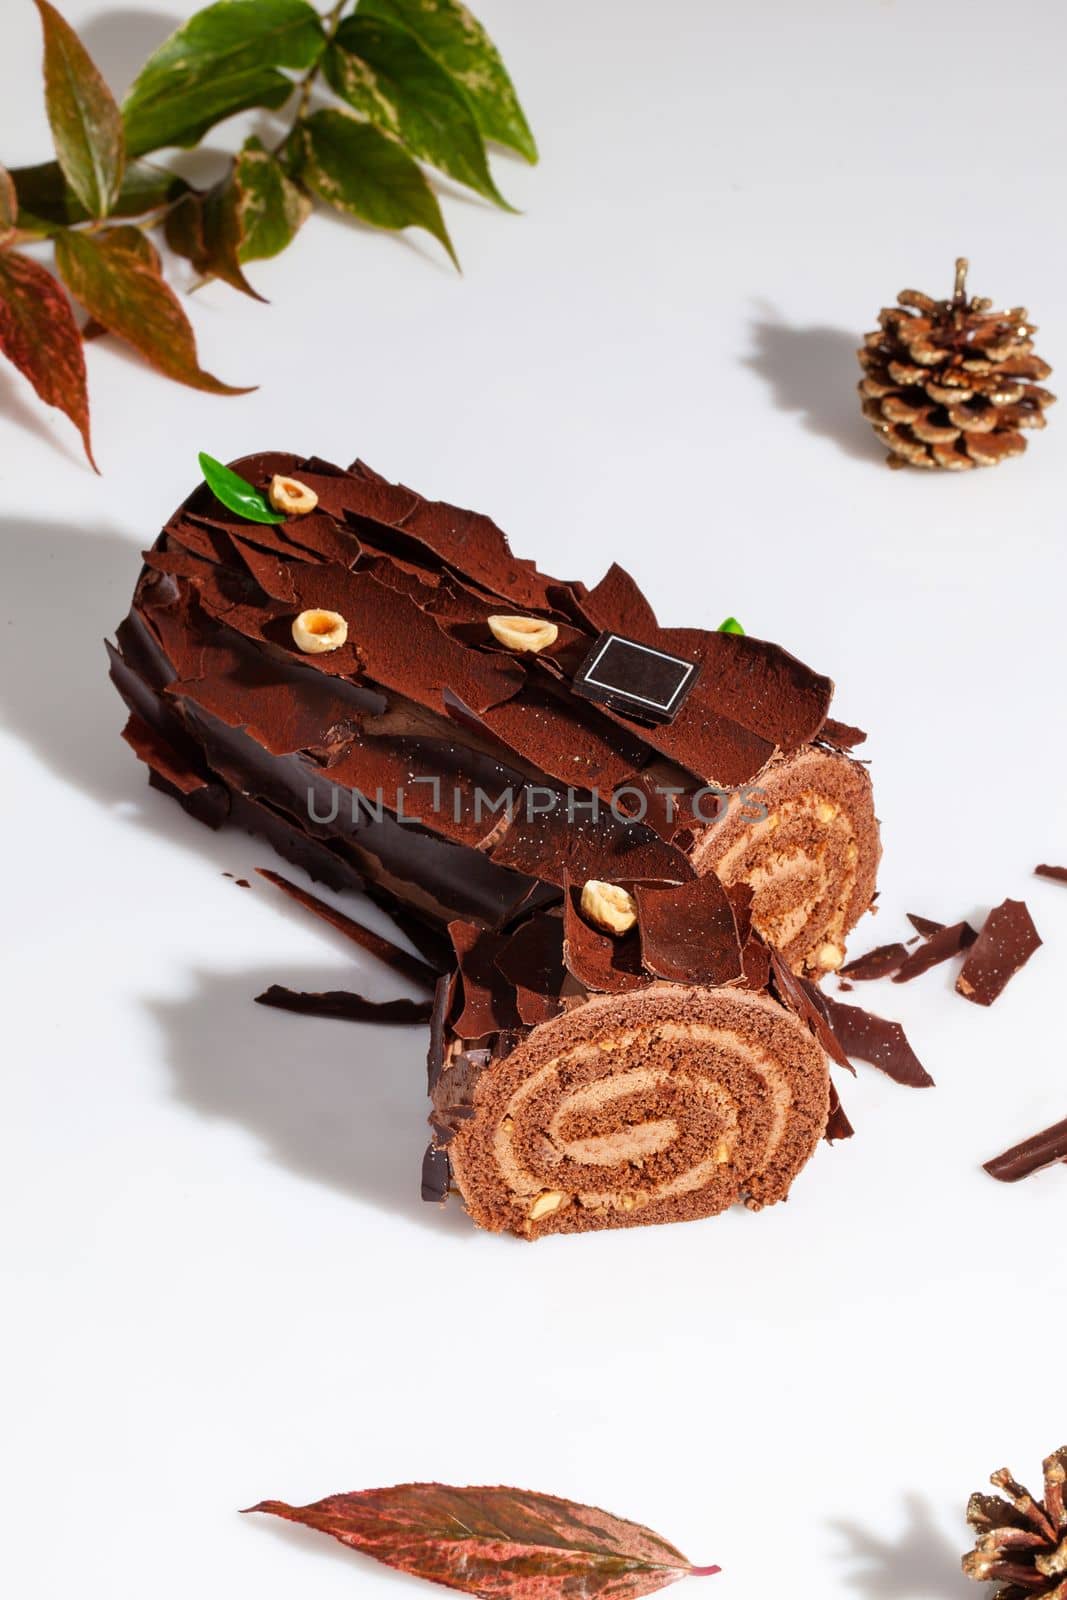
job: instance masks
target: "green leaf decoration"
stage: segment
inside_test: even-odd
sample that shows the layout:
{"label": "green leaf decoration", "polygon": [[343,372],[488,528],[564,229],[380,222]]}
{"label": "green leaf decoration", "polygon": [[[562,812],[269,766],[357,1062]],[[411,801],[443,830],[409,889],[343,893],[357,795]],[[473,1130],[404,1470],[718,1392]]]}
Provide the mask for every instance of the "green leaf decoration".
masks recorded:
{"label": "green leaf decoration", "polygon": [[96,322],[134,346],[152,365],[172,379],[205,392],[230,395],[250,392],[224,383],[199,367],[193,330],[173,291],[162,280],[159,255],[147,237],[135,226],[121,225],[96,234],[61,231],[56,236],[56,261],[63,282]]}
{"label": "green leaf decoration", "polygon": [[167,215],[164,235],[172,250],[190,261],[202,278],[219,278],[254,299],[264,300],[247,280],[241,268],[239,258],[240,232],[234,172],[232,167],[230,173],[209,191],[190,193]]}
{"label": "green leaf decoration", "polygon": [[244,262],[277,256],[290,244],[310,213],[311,199],[289,179],[280,162],[255,138],[249,138],[236,158],[234,171],[235,199],[239,231],[238,260]]}
{"label": "green leaf decoration", "polygon": [[730,634],[742,635],[746,634],[744,628],[736,618],[729,616],[719,626],[718,631]]}
{"label": "green leaf decoration", "polygon": [[343,22],[324,59],[325,73],[332,87],[348,104],[404,143],[411,152],[506,209],[511,209],[496,187],[489,170],[484,143],[467,98],[446,71],[424,49],[413,34],[376,18],[356,15]]}
{"label": "green leaf decoration", "polygon": [[107,217],[118,194],[126,161],[122,116],[108,87],[75,32],[47,0],[36,0],[44,35],[44,72],[46,108],[59,163],[73,192],[92,218]]}
{"label": "green leaf decoration", "polygon": [[96,468],[91,446],[86,372],[82,340],[69,301],[54,278],[44,267],[14,251],[0,252],[0,350],[30,382],[42,401],[63,411],[79,431],[89,462]]}
{"label": "green leaf decoration", "polygon": [[[53,161],[16,169],[12,173],[20,203],[19,227],[25,231],[48,232],[55,226],[73,225],[89,220],[89,214],[67,183],[58,162]],[[189,184],[175,174],[148,162],[138,161],[128,164],[109,216],[123,218],[139,217],[167,206],[189,190]]]}
{"label": "green leaf decoration", "polygon": [[153,54],[134,83],[123,105],[128,153],[135,156],[168,146],[192,146],[218,121],[252,107],[279,108],[293,91],[293,81],[277,69],[306,71],[315,65],[326,41],[318,14],[303,0],[218,0],[193,16]]}
{"label": "green leaf decoration", "polygon": [[221,504],[238,515],[253,522],[275,524],[284,522],[285,518],[272,510],[265,495],[226,466],[208,454],[201,452],[198,458],[200,467],[207,485]]}
{"label": "green leaf decoration", "polygon": [[0,165],[0,249],[8,243],[16,231],[18,214],[18,202],[15,186],[9,171]]}
{"label": "green leaf decoration", "polygon": [[373,125],[340,111],[319,111],[296,129],[290,149],[297,166],[297,176],[327,203],[362,220],[387,229],[422,227],[438,239],[458,268],[457,259],[436,198],[419,166],[396,141]]}
{"label": "green leaf decoration", "polygon": [[479,129],[484,136],[517,152],[532,164],[537,162],[536,144],[502,60],[484,28],[466,7],[453,0],[359,0],[357,15],[389,21],[410,31],[466,94]]}

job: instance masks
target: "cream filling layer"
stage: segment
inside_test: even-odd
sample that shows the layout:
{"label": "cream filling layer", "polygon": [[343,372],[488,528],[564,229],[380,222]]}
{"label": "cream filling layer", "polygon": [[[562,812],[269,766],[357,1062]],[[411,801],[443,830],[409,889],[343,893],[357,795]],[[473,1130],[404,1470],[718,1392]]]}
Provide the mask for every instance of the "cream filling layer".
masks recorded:
{"label": "cream filling layer", "polygon": [[[519,1130],[524,1130],[527,1107],[552,1080],[596,1059],[624,1048],[647,1048],[676,1041],[701,1044],[738,1062],[765,1084],[773,1117],[762,1156],[763,1166],[772,1159],[783,1138],[793,1098],[790,1089],[772,1058],[733,1030],[698,1023],[684,1024],[667,1022],[650,1029],[628,1029],[595,1044],[582,1044],[543,1064],[518,1087],[493,1134],[494,1160],[507,1187],[525,1209],[536,1196],[553,1193],[553,1209],[572,1201],[587,1207],[628,1210],[704,1188],[733,1158],[745,1109],[726,1086],[714,1079],[711,1063],[707,1073],[666,1066],[639,1066],[577,1086],[563,1094],[546,1127],[538,1132],[546,1163],[540,1172],[532,1172],[516,1149]],[[682,1087],[688,1100],[712,1104],[721,1130],[714,1148],[686,1171],[670,1179],[622,1192],[589,1187],[562,1194],[554,1171],[566,1158],[586,1166],[616,1165],[626,1161],[640,1169],[648,1158],[669,1149],[679,1136],[678,1120],[668,1116],[603,1134],[567,1140],[561,1130],[565,1119],[668,1084]]]}

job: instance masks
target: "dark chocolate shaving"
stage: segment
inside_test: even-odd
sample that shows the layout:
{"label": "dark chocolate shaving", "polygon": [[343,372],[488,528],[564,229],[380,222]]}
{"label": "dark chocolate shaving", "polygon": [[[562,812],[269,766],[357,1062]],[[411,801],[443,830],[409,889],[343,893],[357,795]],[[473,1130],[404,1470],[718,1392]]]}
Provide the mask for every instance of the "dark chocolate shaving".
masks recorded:
{"label": "dark chocolate shaving", "polygon": [[636,887],[642,963],[647,972],[673,982],[724,985],[737,983],[743,976],[742,950],[731,899],[713,872],[691,882],[666,888]]}
{"label": "dark chocolate shaving", "polygon": [[931,933],[917,949],[909,953],[906,960],[893,977],[895,984],[910,981],[935,966],[963,952],[973,945],[977,937],[975,930],[965,920],[953,925],[941,928]]}
{"label": "dark chocolate shaving", "polygon": [[451,1164],[446,1150],[437,1148],[432,1142],[428,1147],[424,1155],[421,1178],[421,1199],[427,1202],[443,1202],[448,1196],[451,1179]]}
{"label": "dark chocolate shaving", "polygon": [[362,1022],[403,1024],[426,1023],[431,1018],[432,1002],[401,999],[376,1003],[349,991],[300,992],[272,984],[266,991],[255,997],[256,1003],[304,1015]]}
{"label": "dark chocolate shaving", "polygon": [[565,976],[563,957],[563,923],[559,914],[545,914],[532,916],[512,934],[495,960],[502,975],[515,987],[516,1005],[521,1021],[527,1026],[533,1026],[558,1014],[562,1007],[561,992]]}
{"label": "dark chocolate shaving", "polygon": [[998,998],[1010,980],[1042,943],[1024,902],[1008,899],[990,911],[957,979],[956,990],[973,1003],[988,1006]]}
{"label": "dark chocolate shaving", "polygon": [[257,873],[360,947],[373,955],[404,977],[432,988],[436,985],[438,974],[418,958],[402,950],[383,937],[350,918],[309,892],[304,890],[270,869],[256,868]]}
{"label": "dark chocolate shaving", "polygon": [[833,1032],[847,1055],[874,1065],[899,1084],[916,1088],[933,1086],[934,1082],[914,1053],[900,1024],[877,1016],[859,1007],[836,1001],[827,996],[821,996]]}
{"label": "dark chocolate shaving", "polygon": [[473,924],[457,920],[449,924],[448,930],[454,946],[459,974],[462,1005],[459,1015],[451,1019],[452,1030],[462,1040],[478,1039],[521,1025],[515,990],[496,963],[507,942],[504,937],[484,930]]}
{"label": "dark chocolate shaving", "polygon": [[831,1143],[852,1137],[855,1131],[845,1111],[834,1083],[831,1080],[828,1120],[824,1138]]}
{"label": "dark chocolate shaving", "polygon": [[1016,1182],[1039,1170],[1059,1162],[1067,1162],[1067,1118],[1015,1146],[984,1164],[984,1169],[1000,1182]]}
{"label": "dark chocolate shaving", "polygon": [[938,931],[946,924],[926,918],[917,914],[907,913],[908,919],[920,935],[927,937]]}
{"label": "dark chocolate shaving", "polygon": [[780,1000],[797,1014],[806,1024],[830,1058],[854,1074],[854,1069],[830,1022],[827,1008],[829,1003],[815,984],[794,974],[776,951],[771,948],[770,959],[775,991]]}
{"label": "dark chocolate shaving", "polygon": [[851,749],[865,742],[867,738],[867,733],[857,728],[828,717],[823,723],[818,734],[818,740],[829,744],[838,749],[845,750]]}
{"label": "dark chocolate shaving", "polygon": [[1062,883],[1067,883],[1067,867],[1045,864],[1040,864],[1034,868],[1035,875]]}
{"label": "dark chocolate shaving", "polygon": [[896,971],[909,955],[905,945],[900,943],[892,943],[874,948],[862,956],[858,957],[839,969],[840,975],[859,981],[878,979]]}

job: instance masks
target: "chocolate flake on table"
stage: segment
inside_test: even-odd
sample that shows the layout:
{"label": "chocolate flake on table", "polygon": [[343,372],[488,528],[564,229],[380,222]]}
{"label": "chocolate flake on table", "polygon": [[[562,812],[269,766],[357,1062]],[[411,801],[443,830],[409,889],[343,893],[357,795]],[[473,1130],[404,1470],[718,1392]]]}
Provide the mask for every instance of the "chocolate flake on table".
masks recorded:
{"label": "chocolate flake on table", "polygon": [[362,1022],[403,1024],[426,1023],[431,1019],[432,1002],[403,999],[381,1002],[371,1001],[358,994],[346,991],[302,992],[272,984],[266,991],[255,997],[255,1003],[304,1015]]}
{"label": "chocolate flake on table", "polygon": [[1042,943],[1024,902],[1008,899],[990,911],[957,979],[956,990],[973,1003],[988,1006],[998,998],[1010,980]]}
{"label": "chocolate flake on table", "polygon": [[573,680],[572,686],[576,694],[640,721],[670,724],[693,687],[700,672],[699,662],[689,661],[613,632],[603,632],[585,658]]}
{"label": "chocolate flake on table", "polygon": [[352,919],[316,896],[302,889],[271,869],[256,868],[259,875],[326,922],[336,930],[390,967],[400,975],[432,988],[436,985],[438,973],[418,958],[404,951],[377,933]]}
{"label": "chocolate flake on table", "polygon": [[1067,1163],[1067,1118],[1013,1147],[984,1164],[984,1169],[1000,1182],[1015,1182],[1057,1162]]}
{"label": "chocolate flake on table", "polygon": [[1035,875],[1063,883],[1067,883],[1067,867],[1045,864],[1040,864],[1034,868]]}
{"label": "chocolate flake on table", "polygon": [[916,914],[906,913],[907,917],[920,935],[928,937],[943,928],[945,924]]}
{"label": "chocolate flake on table", "polygon": [[859,1007],[835,1001],[826,995],[822,997],[833,1032],[846,1054],[875,1066],[899,1084],[916,1088],[934,1086],[934,1081],[913,1052],[901,1024],[875,1015]]}
{"label": "chocolate flake on table", "polygon": [[859,981],[866,981],[880,978],[896,971],[907,958],[908,952],[905,945],[901,943],[891,943],[874,948],[839,969],[839,975]]}
{"label": "chocolate flake on table", "polygon": [[906,960],[893,977],[894,984],[910,981],[938,964],[962,953],[973,945],[977,938],[977,933],[965,920],[955,924],[938,929],[927,936],[919,948],[909,953]]}

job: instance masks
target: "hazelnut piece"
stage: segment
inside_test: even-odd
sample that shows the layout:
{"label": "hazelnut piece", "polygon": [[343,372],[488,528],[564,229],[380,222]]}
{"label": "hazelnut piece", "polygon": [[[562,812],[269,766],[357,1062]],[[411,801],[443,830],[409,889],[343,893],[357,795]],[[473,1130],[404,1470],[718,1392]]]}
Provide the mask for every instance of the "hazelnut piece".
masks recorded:
{"label": "hazelnut piece", "polygon": [[304,515],[314,510],[318,504],[318,496],[310,487],[295,479],[275,474],[272,479],[269,491],[269,499],[275,509],[287,514]]}
{"label": "hazelnut piece", "polygon": [[309,609],[300,613],[292,622],[292,635],[295,643],[302,652],[312,654],[332,652],[345,644],[348,636],[348,626],[344,617],[337,612],[320,609]]}
{"label": "hazelnut piece", "polygon": [[562,1192],[549,1190],[541,1193],[534,1201],[528,1213],[528,1220],[535,1221],[553,1212],[559,1208],[565,1198]]}
{"label": "hazelnut piece", "polygon": [[586,919],[604,931],[616,935],[624,934],[634,927],[637,921],[637,906],[634,897],[621,886],[600,880],[587,880],[582,889],[580,902],[581,910]]}
{"label": "hazelnut piece", "polygon": [[556,643],[559,631],[556,624],[534,617],[494,615],[488,618],[488,625],[494,637],[507,648],[522,652],[536,653]]}
{"label": "hazelnut piece", "polygon": [[816,955],[817,966],[824,971],[835,971],[842,965],[845,955],[845,951],[840,945],[827,941],[820,945]]}

